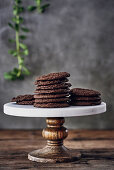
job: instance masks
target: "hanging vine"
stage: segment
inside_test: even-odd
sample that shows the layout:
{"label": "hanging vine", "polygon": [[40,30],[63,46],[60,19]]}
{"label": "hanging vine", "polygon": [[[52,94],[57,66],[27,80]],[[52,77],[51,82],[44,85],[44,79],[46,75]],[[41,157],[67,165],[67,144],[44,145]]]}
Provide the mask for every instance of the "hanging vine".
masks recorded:
{"label": "hanging vine", "polygon": [[8,51],[12,56],[17,58],[18,63],[18,67],[17,67],[10,71],[4,73],[4,78],[10,80],[23,79],[24,77],[24,75],[29,75],[30,73],[26,66],[25,67],[24,60],[24,56],[27,56],[29,53],[28,49],[26,44],[23,43],[23,41],[27,38],[25,34],[25,33],[29,32],[28,28],[24,27],[23,25],[24,19],[21,14],[25,11],[25,9],[22,5],[22,1],[20,0],[14,0],[13,11],[13,15],[12,22],[8,23],[9,27],[15,31],[15,39],[9,39],[9,42],[15,44],[15,49],[12,49]]}
{"label": "hanging vine", "polygon": [[[15,48],[16,49],[11,49],[7,52],[12,55],[12,56],[17,58],[18,66],[19,67],[15,67],[13,70],[4,73],[4,78],[8,80],[10,80],[23,79],[25,75],[30,75],[30,72],[26,66],[24,62],[24,57],[27,56],[28,56],[29,52],[27,45],[24,42],[24,41],[27,37],[27,32],[29,32],[29,29],[25,27],[24,26],[24,17],[23,19],[22,15],[25,10],[25,9],[22,5],[22,0],[14,0],[13,11],[13,15],[12,20],[9,24],[8,22],[9,27],[15,31],[15,39],[9,39],[9,42],[14,44]],[[49,5],[48,3],[44,4],[42,4],[42,0],[35,0],[36,4],[35,6],[29,6],[28,9],[30,11],[34,11],[36,8],[39,13],[43,13],[45,10]]]}

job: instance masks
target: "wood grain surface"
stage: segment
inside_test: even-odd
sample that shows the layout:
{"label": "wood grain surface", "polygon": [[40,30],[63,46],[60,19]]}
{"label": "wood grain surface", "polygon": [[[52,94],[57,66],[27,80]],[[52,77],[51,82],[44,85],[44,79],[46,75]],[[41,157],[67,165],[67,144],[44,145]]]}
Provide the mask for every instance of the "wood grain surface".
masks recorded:
{"label": "wood grain surface", "polygon": [[114,168],[114,130],[82,130],[69,130],[69,134],[67,138],[64,142],[65,147],[76,149],[82,153],[82,157],[81,160],[71,163],[62,163],[50,164],[52,163],[45,164],[33,162],[28,160],[27,156],[29,151],[30,152],[33,150],[42,148],[46,145],[46,141],[43,138],[40,130],[0,130],[0,170],[10,170],[23,169],[23,170],[27,169],[31,170],[44,169],[48,170],[61,169],[67,169],[72,170],[76,169],[81,170],[113,170]]}

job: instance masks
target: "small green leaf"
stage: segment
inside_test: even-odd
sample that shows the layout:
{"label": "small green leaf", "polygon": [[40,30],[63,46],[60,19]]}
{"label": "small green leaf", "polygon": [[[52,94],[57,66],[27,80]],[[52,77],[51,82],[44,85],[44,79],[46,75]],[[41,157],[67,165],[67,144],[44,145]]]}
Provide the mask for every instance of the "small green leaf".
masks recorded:
{"label": "small green leaf", "polygon": [[27,56],[29,53],[28,49],[25,49],[23,52],[23,54]]}
{"label": "small green leaf", "polygon": [[18,21],[14,16],[12,19],[13,22],[17,23]]}
{"label": "small green leaf", "polygon": [[15,52],[12,54],[15,58],[17,56],[17,52]]}
{"label": "small green leaf", "polygon": [[13,71],[14,74],[17,74],[19,69],[18,68],[14,68]]}
{"label": "small green leaf", "polygon": [[27,49],[27,46],[25,44],[21,43],[20,42],[20,47],[23,49]]}
{"label": "small green leaf", "polygon": [[[17,68],[15,68],[11,71],[7,72],[4,73],[4,78],[7,80],[15,80],[19,79],[20,80],[24,79],[24,74],[23,76],[22,72],[19,72],[21,71]],[[19,75],[17,74],[20,73]]]}
{"label": "small green leaf", "polygon": [[12,80],[12,76],[9,72],[5,72],[4,74],[4,78],[8,80]]}
{"label": "small green leaf", "polygon": [[15,50],[9,50],[8,53],[14,56],[17,56],[17,51]]}
{"label": "small green leaf", "polygon": [[23,74],[28,75],[30,75],[30,71],[24,66],[23,67],[23,71],[24,69]]}
{"label": "small green leaf", "polygon": [[19,38],[23,40],[27,39],[26,38],[26,36],[24,35],[20,35]]}
{"label": "small green leaf", "polygon": [[23,30],[21,31],[28,32],[29,32],[29,29],[24,27],[20,28]]}
{"label": "small green leaf", "polygon": [[20,13],[24,11],[24,7],[18,7],[18,13]]}
{"label": "small green leaf", "polygon": [[17,78],[17,79],[22,80],[24,79],[24,75],[22,74],[20,74]]}
{"label": "small green leaf", "polygon": [[19,22],[22,23],[23,23],[24,19],[21,17],[19,17]]}
{"label": "small green leaf", "polygon": [[13,9],[17,9],[17,5],[15,3],[13,6]]}
{"label": "small green leaf", "polygon": [[14,27],[12,23],[8,23],[9,26],[14,29]]}
{"label": "small green leaf", "polygon": [[18,68],[15,68],[11,71],[10,72],[13,76],[17,76],[17,74],[19,70]]}
{"label": "small green leaf", "polygon": [[24,7],[15,5],[13,7],[13,13],[15,16],[23,12],[24,12],[25,8],[24,10]]}
{"label": "small green leaf", "polygon": [[49,4],[45,4],[41,6],[41,12],[44,12],[46,9],[47,8],[51,5]]}
{"label": "small green leaf", "polygon": [[20,23],[24,23],[22,22],[24,21],[22,17],[16,18],[17,17],[13,17],[12,20],[14,22],[18,24]]}
{"label": "small green leaf", "polygon": [[20,0],[16,0],[19,5],[22,1]]}
{"label": "small green leaf", "polygon": [[4,74],[4,78],[8,80],[16,80],[16,76],[12,74],[11,70],[10,72],[5,72]]}
{"label": "small green leaf", "polygon": [[13,15],[15,15],[15,17],[18,13],[19,12],[15,9],[13,9]]}
{"label": "small green leaf", "polygon": [[11,43],[15,43],[15,40],[13,39],[9,39],[7,40]]}
{"label": "small green leaf", "polygon": [[37,7],[35,6],[28,6],[28,11],[33,11],[37,9]]}
{"label": "small green leaf", "polygon": [[19,31],[19,24],[15,24],[15,30],[18,31]]}
{"label": "small green leaf", "polygon": [[8,50],[8,53],[11,54],[15,51],[11,49],[12,50]]}

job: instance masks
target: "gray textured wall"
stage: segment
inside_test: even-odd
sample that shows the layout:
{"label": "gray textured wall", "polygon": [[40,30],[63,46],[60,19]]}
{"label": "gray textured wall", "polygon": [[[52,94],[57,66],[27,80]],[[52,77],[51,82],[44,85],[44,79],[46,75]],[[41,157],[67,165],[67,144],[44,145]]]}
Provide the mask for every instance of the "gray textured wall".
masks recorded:
{"label": "gray textured wall", "polygon": [[[114,0],[50,0],[51,5],[45,14],[38,15],[36,12],[31,14],[27,13],[24,14],[25,24],[31,31],[28,35],[26,42],[30,50],[30,54],[26,59],[26,63],[33,73],[34,74],[22,81],[9,82],[4,80],[3,75],[4,71],[8,71],[16,65],[16,60],[8,54],[8,50],[11,46],[8,42],[8,37],[14,36],[14,32],[6,25],[12,16],[12,4],[13,0],[5,0],[0,2],[0,128],[41,128],[45,126],[45,119],[41,118],[23,118],[7,116],[3,114],[3,104],[9,101],[15,95],[27,93],[32,93],[34,88],[33,82],[35,77],[42,74],[59,71],[68,71],[71,75],[70,81],[72,82],[73,87],[81,87],[97,89],[102,92],[102,97],[105,102],[107,102],[107,112],[101,115],[82,117],[70,118],[66,119],[66,126],[70,128],[100,128],[98,129],[114,128],[114,87],[113,89],[114,83]],[[33,3],[32,0],[26,1],[23,3]]]}

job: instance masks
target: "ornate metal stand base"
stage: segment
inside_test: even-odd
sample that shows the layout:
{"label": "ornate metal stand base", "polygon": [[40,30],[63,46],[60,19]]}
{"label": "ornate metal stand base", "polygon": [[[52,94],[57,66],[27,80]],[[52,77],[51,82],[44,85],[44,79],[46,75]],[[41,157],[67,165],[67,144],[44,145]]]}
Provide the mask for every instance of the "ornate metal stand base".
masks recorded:
{"label": "ornate metal stand base", "polygon": [[47,124],[47,128],[43,130],[42,134],[45,139],[47,140],[47,146],[42,149],[37,150],[33,151],[32,152],[28,154],[28,159],[33,161],[46,163],[47,162],[54,163],[58,162],[59,163],[66,162],[70,162],[75,161],[79,159],[80,159],[81,155],[78,151],[77,153],[76,150],[70,150],[66,148],[63,144],[63,140],[68,136],[68,130],[64,127],[62,126],[64,122],[64,118],[47,118],[46,120]]}

